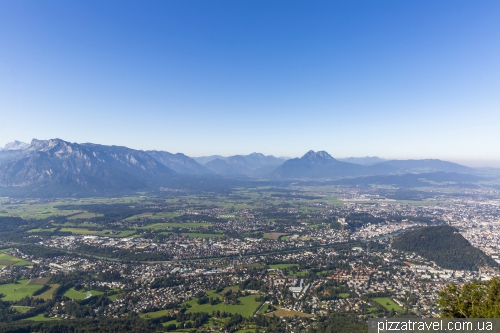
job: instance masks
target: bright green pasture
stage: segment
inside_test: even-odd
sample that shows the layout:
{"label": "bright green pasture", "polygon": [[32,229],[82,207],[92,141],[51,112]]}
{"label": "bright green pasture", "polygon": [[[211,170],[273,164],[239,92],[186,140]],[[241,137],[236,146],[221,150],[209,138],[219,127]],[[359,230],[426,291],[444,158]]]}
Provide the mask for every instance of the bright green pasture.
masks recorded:
{"label": "bright green pasture", "polygon": [[[214,311],[228,312],[234,314],[239,314],[245,317],[251,317],[261,304],[255,300],[259,295],[250,295],[248,296],[244,296],[237,299],[242,303],[238,305],[232,305],[221,303],[215,305],[205,304],[199,305],[197,302],[197,298],[192,299],[192,300],[182,303],[192,305],[185,313],[200,312],[204,312],[210,314]],[[213,290],[206,293],[208,297],[217,297],[223,301],[223,297],[217,294]]]}
{"label": "bright green pasture", "polygon": [[52,287],[48,290],[39,295],[33,297],[36,298],[47,300],[52,298],[53,294],[57,289],[59,286],[59,284],[51,284],[50,287]]}
{"label": "bright green pasture", "polygon": [[34,317],[26,318],[26,320],[37,321],[48,321],[57,320],[61,320],[61,318],[44,317],[44,315],[43,313],[35,316]]}
{"label": "bright green pasture", "polygon": [[84,212],[77,214],[68,218],[70,220],[83,219],[87,219],[97,217],[101,217],[105,215],[103,214],[91,213],[87,212]]}
{"label": "bright green pasture", "polygon": [[293,267],[295,266],[298,267],[298,264],[273,264],[268,266],[272,269],[281,269]]}
{"label": "bright green pasture", "polygon": [[372,298],[372,300],[380,304],[386,308],[389,312],[392,309],[394,309],[394,311],[401,311],[402,309],[400,306],[391,299],[387,297],[379,297],[375,298]]}
{"label": "bright green pasture", "polygon": [[146,212],[148,213],[144,213],[131,216],[125,219],[125,221],[135,220],[138,219],[142,218],[159,219],[165,219],[174,218],[180,216],[180,213],[175,212],[161,213],[154,213]]}
{"label": "bright green pasture", "polygon": [[265,304],[259,311],[258,314],[265,314],[268,308],[269,308],[269,304]]}
{"label": "bright green pasture", "polygon": [[113,230],[107,229],[98,231],[96,230],[90,230],[86,228],[61,228],[60,231],[63,232],[70,232],[74,234],[85,235],[95,235],[111,237],[127,237],[135,233],[135,231],[133,230],[124,230],[117,234],[112,234],[110,233],[114,231]]}
{"label": "bright green pasture", "polygon": [[[73,288],[72,288],[67,291],[65,291],[67,292],[63,295],[71,299],[82,300],[86,298],[87,296],[87,291],[78,291]],[[92,296],[103,294],[103,292],[95,290],[90,290]]]}
{"label": "bright green pasture", "polygon": [[157,318],[165,316],[166,316],[173,310],[165,309],[163,310],[162,310],[151,312],[143,313],[139,315],[142,318],[154,319]]}
{"label": "bright green pasture", "polygon": [[11,265],[16,266],[28,266],[32,265],[32,263],[28,261],[3,253],[0,253],[0,267],[11,266]]}
{"label": "bright green pasture", "polygon": [[120,294],[116,294],[108,296],[107,297],[109,300],[114,301],[119,297],[124,294],[122,293],[118,293]]}
{"label": "bright green pasture", "polygon": [[21,313],[25,313],[29,311],[32,307],[26,306],[12,306],[12,308]]}
{"label": "bright green pasture", "polygon": [[176,222],[168,223],[170,222],[166,222],[164,223],[158,223],[150,224],[140,227],[136,228],[138,229],[142,229],[151,230],[149,229],[158,230],[163,230],[170,229],[175,227],[182,228],[194,228],[192,229],[203,227],[209,227],[214,225],[212,223],[200,222],[199,223],[195,222],[188,222],[182,223]]}
{"label": "bright green pasture", "polygon": [[5,295],[1,300],[8,301],[17,301],[27,296],[31,297],[33,293],[42,287],[42,285],[37,285],[29,284],[29,280],[19,280],[17,284],[13,283],[0,285],[0,293]]}
{"label": "bright green pasture", "polygon": [[28,231],[29,233],[38,232],[52,232],[56,230],[58,228],[52,227],[54,228],[40,228],[32,229]]}

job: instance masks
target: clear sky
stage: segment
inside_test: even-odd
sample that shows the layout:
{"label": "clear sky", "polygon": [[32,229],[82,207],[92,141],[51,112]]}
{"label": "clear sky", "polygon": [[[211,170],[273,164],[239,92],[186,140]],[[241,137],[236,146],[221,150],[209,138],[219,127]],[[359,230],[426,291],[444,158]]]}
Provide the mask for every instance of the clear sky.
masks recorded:
{"label": "clear sky", "polygon": [[436,158],[482,164],[500,163],[500,1],[351,0],[335,1],[180,0],[142,1],[77,0],[47,1],[6,0],[0,2],[0,145],[16,139],[28,142],[33,138],[46,139],[58,137],[68,141],[122,145],[138,149],[156,149],[196,156],[215,154],[227,155],[259,152],[281,156],[299,156],[310,150],[325,150],[335,157],[376,155],[387,158]]}

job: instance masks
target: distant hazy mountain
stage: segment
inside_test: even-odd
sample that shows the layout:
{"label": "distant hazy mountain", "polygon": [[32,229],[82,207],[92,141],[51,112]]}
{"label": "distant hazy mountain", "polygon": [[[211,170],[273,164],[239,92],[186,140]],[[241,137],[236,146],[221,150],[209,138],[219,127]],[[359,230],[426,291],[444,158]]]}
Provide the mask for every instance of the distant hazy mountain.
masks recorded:
{"label": "distant hazy mountain", "polygon": [[382,167],[391,167],[396,169],[400,172],[426,173],[442,171],[446,172],[469,173],[475,172],[474,169],[455,163],[441,160],[437,159],[424,159],[420,160],[391,160],[383,162],[376,164],[377,166]]}
{"label": "distant hazy mountain", "polygon": [[356,157],[338,158],[339,161],[357,164],[364,165],[374,165],[374,164],[382,162],[387,161],[387,159],[380,158],[375,156],[371,157],[369,156],[365,156],[367,157]]}
{"label": "distant hazy mountain", "polygon": [[[282,165],[275,169],[270,175],[274,178],[332,178],[347,176],[354,176],[368,174],[370,173],[371,168],[367,166],[339,161],[334,158],[325,151],[321,151],[315,152],[311,150],[300,158],[296,158],[285,161]],[[386,173],[393,170],[389,167],[388,170],[382,170],[377,173],[383,172]]]}
{"label": "distant hazy mountain", "polygon": [[22,154],[0,166],[0,186],[3,193],[10,190],[19,192],[23,191],[34,196],[47,196],[98,195],[160,187],[158,186],[177,173],[162,164],[144,152],[123,147],[115,146],[109,146],[87,143],[83,144],[71,143],[59,139],[43,140],[33,139],[29,147],[23,150]]}
{"label": "distant hazy mountain", "polygon": [[1,148],[0,147],[0,151],[12,151],[21,150],[25,149],[29,147],[29,144],[16,140],[12,142],[6,144],[3,149]]}
{"label": "distant hazy mountain", "polygon": [[224,160],[219,158],[216,159],[211,161],[205,164],[205,167],[217,174],[222,175],[228,175],[241,174],[243,173],[238,173],[238,171],[230,165]]}
{"label": "distant hazy mountain", "polygon": [[209,156],[193,157],[194,160],[199,163],[203,165],[204,165],[207,163],[216,159],[220,159],[224,160],[226,157],[218,155],[211,155]]}
{"label": "distant hazy mountain", "polygon": [[271,155],[266,156],[260,153],[253,153],[248,155],[237,155],[226,157],[218,156],[218,155],[195,158],[198,161],[208,161],[203,165],[219,175],[235,175],[258,176],[263,176],[268,174],[278,166],[282,164],[287,158],[278,158]]}
{"label": "distant hazy mountain", "polygon": [[145,152],[164,165],[173,170],[179,173],[186,174],[195,174],[199,175],[206,174],[213,174],[214,172],[210,170],[193,159],[181,153],[174,154],[164,151],[149,150]]}
{"label": "distant hazy mountain", "polygon": [[340,179],[335,181],[334,184],[356,186],[366,186],[375,184],[380,185],[389,185],[401,187],[414,187],[433,186],[442,183],[453,184],[457,186],[464,186],[468,187],[472,186],[471,183],[483,180],[487,180],[487,178],[481,177],[475,175],[459,173],[448,173],[441,171],[437,172],[429,173],[409,173],[393,175],[379,175]]}
{"label": "distant hazy mountain", "polygon": [[455,163],[438,160],[395,160],[387,161],[370,165],[363,165],[339,161],[323,151],[318,152],[310,151],[300,158],[291,159],[285,162],[271,173],[271,177],[276,178],[333,178],[359,176],[399,174],[406,173],[429,173],[442,171],[444,172],[467,173],[475,173],[475,170]]}

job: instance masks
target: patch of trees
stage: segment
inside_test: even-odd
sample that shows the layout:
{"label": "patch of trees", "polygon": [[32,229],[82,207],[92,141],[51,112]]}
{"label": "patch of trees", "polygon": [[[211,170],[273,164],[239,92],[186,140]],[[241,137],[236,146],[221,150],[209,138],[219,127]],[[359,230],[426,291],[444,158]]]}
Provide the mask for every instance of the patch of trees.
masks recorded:
{"label": "patch of trees", "polygon": [[34,292],[33,293],[32,295],[35,296],[41,295],[43,293],[49,290],[50,290],[51,286],[47,284],[44,284],[42,287]]}
{"label": "patch of trees", "polygon": [[372,214],[368,213],[353,213],[346,216],[345,220],[348,225],[350,229],[356,229],[361,227],[369,223],[372,224],[378,224],[386,221],[385,220],[384,218],[374,217]]}
{"label": "patch of trees", "polygon": [[394,238],[392,245],[394,249],[410,252],[414,252],[423,257],[434,262],[441,267],[446,269],[463,270],[472,270],[476,271],[481,267],[488,265],[496,268],[498,265],[493,259],[485,254],[480,250],[474,247],[454,228],[450,226],[433,226],[405,232]]}
{"label": "patch of trees", "polygon": [[137,252],[123,249],[119,249],[106,247],[96,247],[84,244],[82,244],[74,251],[85,254],[99,257],[112,258],[121,260],[134,261],[164,261],[170,259],[167,254],[148,252]]}
{"label": "patch of trees", "polygon": [[454,284],[449,284],[439,294],[438,306],[441,311],[441,317],[448,318],[500,318],[500,277],[495,277],[488,281],[484,282],[473,282],[458,286]]}

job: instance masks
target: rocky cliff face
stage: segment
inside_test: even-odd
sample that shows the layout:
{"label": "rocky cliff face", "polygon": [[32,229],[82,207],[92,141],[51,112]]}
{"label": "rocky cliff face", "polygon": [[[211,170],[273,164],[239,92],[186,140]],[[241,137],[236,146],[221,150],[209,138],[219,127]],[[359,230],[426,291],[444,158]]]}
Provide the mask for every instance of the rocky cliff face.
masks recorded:
{"label": "rocky cliff face", "polygon": [[28,148],[23,150],[22,154],[0,166],[0,187],[18,187],[38,189],[37,192],[44,188],[50,191],[57,186],[63,193],[94,193],[98,194],[129,190],[138,190],[151,187],[161,183],[176,173],[154,159],[144,152],[123,147],[70,143],[59,139],[43,140],[34,139]]}

